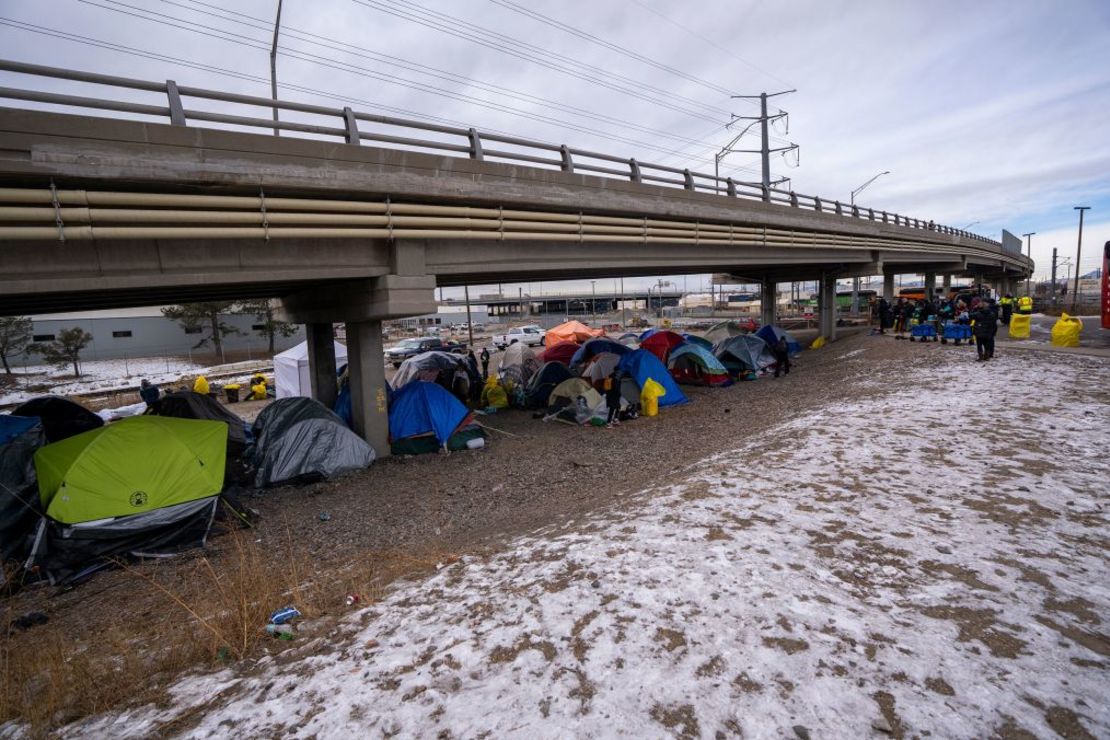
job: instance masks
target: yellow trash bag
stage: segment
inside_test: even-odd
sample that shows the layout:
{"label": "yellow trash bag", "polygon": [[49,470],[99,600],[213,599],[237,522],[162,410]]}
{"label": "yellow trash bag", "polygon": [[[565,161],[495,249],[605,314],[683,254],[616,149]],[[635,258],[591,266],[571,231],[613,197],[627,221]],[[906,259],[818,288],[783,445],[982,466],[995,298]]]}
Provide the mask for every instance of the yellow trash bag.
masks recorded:
{"label": "yellow trash bag", "polygon": [[649,378],[645,384],[641,392],[641,416],[652,417],[658,415],[659,405],[658,399],[666,393],[665,388],[657,382]]}
{"label": "yellow trash bag", "polygon": [[1031,315],[1015,314],[1011,316],[1008,331],[1009,338],[1014,339],[1026,339],[1030,337]]}
{"label": "yellow trash bag", "polygon": [[819,336],[811,343],[810,348],[814,350],[819,349],[826,344],[826,340],[824,336]]}
{"label": "yellow trash bag", "polygon": [[1055,346],[1066,347],[1080,347],[1080,333],[1083,327],[1082,321],[1077,317],[1071,316],[1064,312],[1059,320],[1054,324],[1051,333],[1051,344]]}
{"label": "yellow trash bag", "polygon": [[207,395],[210,391],[209,381],[202,375],[198,375],[194,382],[193,392],[204,395]]}
{"label": "yellow trash bag", "polygon": [[505,390],[499,382],[496,376],[490,375],[486,382],[481,395],[481,402],[483,406],[487,408],[492,407],[499,409],[507,408],[509,404],[507,394]]}

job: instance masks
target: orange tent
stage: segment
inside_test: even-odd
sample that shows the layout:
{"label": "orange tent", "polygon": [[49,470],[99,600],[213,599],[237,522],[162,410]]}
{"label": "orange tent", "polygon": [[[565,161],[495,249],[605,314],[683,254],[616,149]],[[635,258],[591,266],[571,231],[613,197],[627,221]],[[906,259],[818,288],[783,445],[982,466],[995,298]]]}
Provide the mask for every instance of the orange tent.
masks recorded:
{"label": "orange tent", "polygon": [[548,330],[545,335],[545,345],[550,347],[559,342],[567,341],[581,343],[591,338],[603,336],[605,332],[601,329],[594,329],[578,321],[572,320]]}

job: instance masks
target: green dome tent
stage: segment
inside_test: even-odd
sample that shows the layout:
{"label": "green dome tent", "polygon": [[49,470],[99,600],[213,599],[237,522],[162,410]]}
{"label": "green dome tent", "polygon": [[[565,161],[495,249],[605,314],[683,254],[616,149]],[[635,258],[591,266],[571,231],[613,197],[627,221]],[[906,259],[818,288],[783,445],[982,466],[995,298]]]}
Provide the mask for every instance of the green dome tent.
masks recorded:
{"label": "green dome tent", "polygon": [[102,566],[112,555],[163,556],[205,544],[224,481],[228,427],[224,422],[141,416],[134,417],[39,448],[34,458],[43,516],[27,566],[40,566],[54,583],[67,583]]}

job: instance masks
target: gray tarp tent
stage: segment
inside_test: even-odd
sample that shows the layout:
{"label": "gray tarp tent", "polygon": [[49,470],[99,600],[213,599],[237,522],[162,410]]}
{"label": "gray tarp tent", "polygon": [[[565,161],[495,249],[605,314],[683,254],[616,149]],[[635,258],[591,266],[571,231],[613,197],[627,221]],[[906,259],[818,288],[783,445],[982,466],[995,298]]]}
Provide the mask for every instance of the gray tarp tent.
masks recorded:
{"label": "gray tarp tent", "polygon": [[[442,351],[429,351],[414,356],[404,361],[393,377],[391,385],[394,391],[398,391],[404,386],[415,380],[438,382],[447,389],[451,390],[451,378],[456,370],[465,367],[465,357]],[[446,382],[441,382],[441,374],[446,373]]]}
{"label": "gray tarp tent", "polygon": [[255,486],[259,488],[286,483],[306,482],[331,478],[340,474],[368,467],[375,459],[374,450],[363,440],[346,427],[341,418],[315,400],[301,397],[275,400],[260,413],[253,426],[256,441],[251,456],[255,471]]}
{"label": "gray tarp tent", "polygon": [[755,372],[774,364],[775,359],[764,340],[753,334],[746,334],[732,337],[721,341],[714,345],[713,353],[732,374],[740,373]]}

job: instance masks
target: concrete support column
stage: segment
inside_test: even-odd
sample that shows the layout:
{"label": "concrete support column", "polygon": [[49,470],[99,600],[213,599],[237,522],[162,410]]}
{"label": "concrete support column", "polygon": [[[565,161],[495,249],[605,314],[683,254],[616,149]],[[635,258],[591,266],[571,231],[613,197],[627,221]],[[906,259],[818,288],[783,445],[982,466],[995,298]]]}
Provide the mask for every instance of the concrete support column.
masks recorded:
{"label": "concrete support column", "polygon": [[895,291],[895,275],[892,273],[884,273],[883,280],[883,285],[882,296],[889,302],[893,302]]}
{"label": "concrete support column", "polygon": [[369,320],[346,323],[348,350],[348,374],[351,396],[354,431],[364,438],[374,449],[379,459],[390,455],[388,414],[388,400],[386,386],[383,343],[381,333],[381,321]]}
{"label": "concrete support column", "polygon": [[761,324],[766,326],[775,324],[777,315],[777,282],[768,278],[764,278],[761,284]]}
{"label": "concrete support column", "polygon": [[924,293],[927,301],[934,301],[936,297],[936,273],[926,272],[924,275]]}
{"label": "concrete support column", "polygon": [[828,342],[836,339],[836,280],[834,275],[824,274],[819,282],[818,289],[819,327],[820,336],[824,336]]}
{"label": "concrete support column", "polygon": [[949,273],[944,273],[942,279],[942,284],[944,292],[944,296],[946,299],[951,290],[952,284],[952,275]]}
{"label": "concrete support column", "polygon": [[338,392],[336,359],[335,355],[332,323],[310,323],[305,325],[308,353],[310,385],[312,397],[330,409],[334,407]]}

